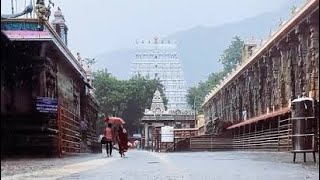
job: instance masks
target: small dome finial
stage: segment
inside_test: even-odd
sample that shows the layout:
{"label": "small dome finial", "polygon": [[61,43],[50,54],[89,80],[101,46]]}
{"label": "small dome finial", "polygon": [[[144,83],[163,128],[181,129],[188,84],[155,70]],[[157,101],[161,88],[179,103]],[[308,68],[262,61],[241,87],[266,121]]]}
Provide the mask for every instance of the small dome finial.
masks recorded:
{"label": "small dome finial", "polygon": [[154,36],[154,43],[157,44],[158,43],[158,39],[160,39],[156,36],[155,38]]}

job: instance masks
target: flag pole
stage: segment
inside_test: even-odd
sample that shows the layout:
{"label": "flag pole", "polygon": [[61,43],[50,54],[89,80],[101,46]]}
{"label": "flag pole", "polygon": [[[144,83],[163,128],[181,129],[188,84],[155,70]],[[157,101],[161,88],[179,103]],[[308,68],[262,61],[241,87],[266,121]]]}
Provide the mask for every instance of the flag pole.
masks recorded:
{"label": "flag pole", "polygon": [[13,0],[11,0],[11,4],[12,14],[14,14],[14,9]]}

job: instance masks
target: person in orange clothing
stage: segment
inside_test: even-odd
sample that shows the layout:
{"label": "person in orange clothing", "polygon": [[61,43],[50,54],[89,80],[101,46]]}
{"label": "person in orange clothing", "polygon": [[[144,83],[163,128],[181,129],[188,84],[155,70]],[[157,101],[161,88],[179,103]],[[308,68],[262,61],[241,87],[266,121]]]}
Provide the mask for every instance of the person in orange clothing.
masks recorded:
{"label": "person in orange clothing", "polygon": [[126,130],[124,129],[122,125],[121,124],[118,130],[118,138],[119,152],[121,156],[121,157],[125,156],[124,151],[125,153],[128,149],[128,134]]}

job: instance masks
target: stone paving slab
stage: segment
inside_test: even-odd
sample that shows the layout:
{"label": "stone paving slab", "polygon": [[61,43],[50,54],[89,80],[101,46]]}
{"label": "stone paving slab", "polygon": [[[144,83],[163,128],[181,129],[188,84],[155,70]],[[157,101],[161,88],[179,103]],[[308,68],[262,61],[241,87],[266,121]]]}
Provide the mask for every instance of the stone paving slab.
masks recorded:
{"label": "stone paving slab", "polygon": [[[308,163],[302,163],[302,155],[297,157],[297,163],[292,163],[292,153],[266,152],[232,151],[224,152],[202,152],[170,153],[160,153],[144,151],[130,150],[125,158],[121,158],[116,152],[113,157],[107,159],[106,154],[94,154],[75,157],[70,157],[59,159],[26,159],[1,162],[1,178],[14,180],[19,179],[52,179],[67,180],[78,179],[89,180],[97,179],[120,180],[216,180],[261,180],[281,180],[285,179],[294,180],[302,180],[306,179],[311,180],[319,179],[319,163],[313,163],[311,154],[307,156]],[[24,172],[15,172],[20,169],[24,169]]]}

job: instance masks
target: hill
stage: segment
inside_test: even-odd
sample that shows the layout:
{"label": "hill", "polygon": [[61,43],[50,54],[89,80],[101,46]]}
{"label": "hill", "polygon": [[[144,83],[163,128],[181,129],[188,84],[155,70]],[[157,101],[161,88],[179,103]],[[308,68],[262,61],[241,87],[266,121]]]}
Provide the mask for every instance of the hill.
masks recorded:
{"label": "hill", "polygon": [[[202,80],[206,80],[209,74],[222,68],[219,62],[219,58],[223,51],[223,50],[227,48],[233,36],[238,35],[244,40],[254,37],[259,41],[268,35],[270,29],[275,29],[281,16],[283,20],[289,13],[290,10],[289,5],[274,12],[267,13],[237,22],[223,25],[216,27],[208,27],[200,26],[182,31],[176,32],[165,38],[175,40],[178,42],[178,51],[183,67],[186,80],[189,87],[194,85]],[[134,57],[134,48],[130,49],[121,49],[114,51],[105,53],[98,56],[95,68],[107,68],[109,72],[110,72],[120,79],[125,79],[129,77],[131,63]]]}

